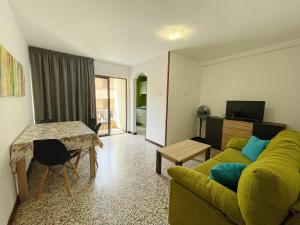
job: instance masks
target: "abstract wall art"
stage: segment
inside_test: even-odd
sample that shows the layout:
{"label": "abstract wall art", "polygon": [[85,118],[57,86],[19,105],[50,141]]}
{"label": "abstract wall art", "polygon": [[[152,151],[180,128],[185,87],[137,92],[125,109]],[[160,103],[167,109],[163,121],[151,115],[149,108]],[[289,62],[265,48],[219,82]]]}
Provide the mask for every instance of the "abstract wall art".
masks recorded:
{"label": "abstract wall art", "polygon": [[24,96],[25,94],[25,83],[23,67],[1,44],[0,43],[0,96]]}

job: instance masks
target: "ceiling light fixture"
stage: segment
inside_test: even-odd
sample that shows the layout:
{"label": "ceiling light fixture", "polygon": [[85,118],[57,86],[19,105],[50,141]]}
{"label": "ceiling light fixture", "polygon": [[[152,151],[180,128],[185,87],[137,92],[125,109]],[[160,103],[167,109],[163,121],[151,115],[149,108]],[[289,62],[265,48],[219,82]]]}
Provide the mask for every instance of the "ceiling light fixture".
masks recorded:
{"label": "ceiling light fixture", "polygon": [[186,37],[190,35],[191,31],[191,30],[189,27],[181,25],[175,25],[173,26],[167,26],[161,29],[159,33],[159,36],[162,38],[174,41],[175,40],[181,39]]}
{"label": "ceiling light fixture", "polygon": [[182,27],[175,27],[171,28],[168,32],[169,32],[168,38],[171,40],[176,40],[182,38],[184,34],[184,28]]}

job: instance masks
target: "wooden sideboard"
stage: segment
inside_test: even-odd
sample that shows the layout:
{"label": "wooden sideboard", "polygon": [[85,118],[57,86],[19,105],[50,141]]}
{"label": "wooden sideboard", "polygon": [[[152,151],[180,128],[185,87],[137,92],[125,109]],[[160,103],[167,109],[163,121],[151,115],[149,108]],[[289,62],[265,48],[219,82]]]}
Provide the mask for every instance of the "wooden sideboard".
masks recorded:
{"label": "wooden sideboard", "polygon": [[230,120],[224,119],[223,123],[222,138],[221,150],[224,150],[226,147],[227,143],[233,136],[237,136],[245,138],[249,138],[252,134],[253,127],[253,123],[251,122],[247,122],[234,120]]}
{"label": "wooden sideboard", "polygon": [[205,142],[213,147],[213,148],[223,150],[226,148],[227,143],[231,137],[236,136],[244,137],[245,138],[249,138],[252,134],[259,138],[268,140],[274,137],[279,131],[286,129],[286,125],[281,123],[259,122],[249,122],[234,120],[229,120],[222,117],[218,117],[212,116],[207,119],[206,123]]}

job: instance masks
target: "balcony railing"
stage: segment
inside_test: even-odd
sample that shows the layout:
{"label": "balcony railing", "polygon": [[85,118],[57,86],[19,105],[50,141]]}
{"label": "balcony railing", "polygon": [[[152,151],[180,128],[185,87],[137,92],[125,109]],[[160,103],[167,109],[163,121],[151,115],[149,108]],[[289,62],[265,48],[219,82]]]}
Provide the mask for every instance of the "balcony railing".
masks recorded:
{"label": "balcony railing", "polygon": [[[108,108],[96,108],[96,113],[97,121],[103,123],[103,124],[108,123]],[[110,111],[111,123],[115,123],[116,119],[116,110],[117,109],[114,108],[110,109]]]}

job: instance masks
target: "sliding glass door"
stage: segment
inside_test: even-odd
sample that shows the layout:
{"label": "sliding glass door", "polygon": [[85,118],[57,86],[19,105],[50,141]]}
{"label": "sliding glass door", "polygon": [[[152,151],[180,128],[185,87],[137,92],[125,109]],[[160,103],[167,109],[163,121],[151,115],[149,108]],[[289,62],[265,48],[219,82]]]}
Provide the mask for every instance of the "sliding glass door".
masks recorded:
{"label": "sliding glass door", "polygon": [[126,105],[127,99],[126,100],[127,92],[127,83],[126,79],[101,76],[97,75],[95,79],[96,99],[97,120],[102,123],[98,134],[102,136],[107,135],[119,134],[126,132],[127,122],[127,109]]}
{"label": "sliding glass door", "polygon": [[109,78],[97,76],[95,79],[95,87],[96,95],[95,93],[96,99],[96,113],[97,121],[101,123],[102,124],[99,130],[98,135],[104,136],[105,135],[109,135],[109,122],[110,124],[109,117],[109,90]]}
{"label": "sliding glass door", "polygon": [[110,92],[110,116],[111,120],[110,125],[110,133],[113,134],[118,134],[126,132],[126,81],[125,79],[115,78],[109,78]]}

